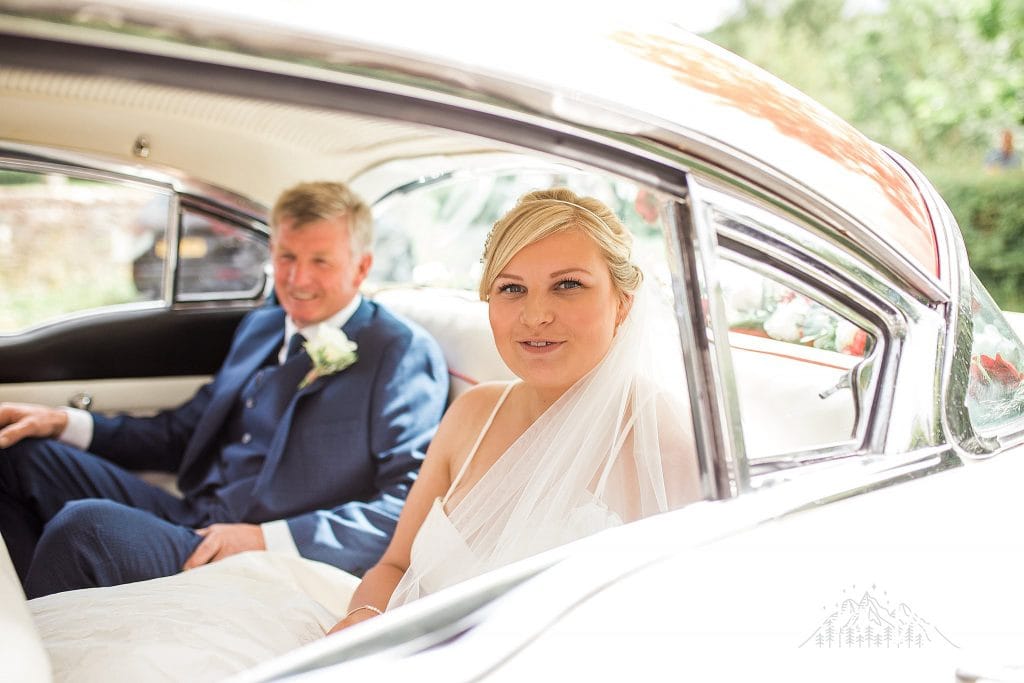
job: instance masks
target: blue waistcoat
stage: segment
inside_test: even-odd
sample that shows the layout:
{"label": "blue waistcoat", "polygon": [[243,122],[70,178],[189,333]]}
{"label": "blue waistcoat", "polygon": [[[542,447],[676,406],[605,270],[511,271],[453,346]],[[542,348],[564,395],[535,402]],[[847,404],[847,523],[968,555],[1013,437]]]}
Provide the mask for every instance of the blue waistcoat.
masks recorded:
{"label": "blue waistcoat", "polygon": [[[199,512],[207,517],[207,523],[222,522],[256,522],[244,518],[277,428],[302,379],[311,367],[309,356],[303,351],[279,366],[275,364],[263,366],[253,374],[243,388],[225,423],[218,456],[209,469],[192,501]],[[276,361],[276,351],[271,361]]]}

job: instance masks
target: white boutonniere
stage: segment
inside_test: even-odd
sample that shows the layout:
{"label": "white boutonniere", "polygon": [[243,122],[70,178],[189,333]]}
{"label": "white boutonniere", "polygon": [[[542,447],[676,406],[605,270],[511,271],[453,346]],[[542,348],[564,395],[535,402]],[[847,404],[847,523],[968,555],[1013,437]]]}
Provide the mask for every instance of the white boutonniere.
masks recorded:
{"label": "white boutonniere", "polygon": [[304,348],[312,360],[313,367],[298,386],[300,390],[319,378],[339,372],[355,363],[358,358],[357,351],[357,344],[351,341],[340,329],[321,324],[314,340],[305,341]]}

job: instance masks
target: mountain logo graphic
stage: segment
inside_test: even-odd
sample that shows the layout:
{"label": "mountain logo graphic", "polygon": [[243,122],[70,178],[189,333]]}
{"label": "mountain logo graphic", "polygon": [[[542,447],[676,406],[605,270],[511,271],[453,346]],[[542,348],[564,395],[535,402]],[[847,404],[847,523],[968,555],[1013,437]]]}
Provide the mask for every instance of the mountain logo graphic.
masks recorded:
{"label": "mountain logo graphic", "polygon": [[894,608],[883,606],[871,592],[865,591],[859,600],[848,598],[836,604],[837,609],[831,613],[815,631],[802,643],[800,647],[837,648],[897,648],[958,647],[929,622],[918,615],[903,602]]}

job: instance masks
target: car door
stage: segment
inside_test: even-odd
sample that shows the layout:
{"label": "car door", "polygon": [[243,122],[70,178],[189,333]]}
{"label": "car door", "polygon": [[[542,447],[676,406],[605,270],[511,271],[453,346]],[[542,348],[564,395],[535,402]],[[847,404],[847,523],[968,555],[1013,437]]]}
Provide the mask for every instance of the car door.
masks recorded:
{"label": "car door", "polygon": [[92,165],[54,151],[11,147],[0,156],[0,370],[0,401],[36,402],[51,405],[70,404],[97,410],[145,413],[179,404],[218,368],[241,316],[264,300],[268,257],[267,230],[257,210],[207,198],[171,178],[134,176],[97,161]]}

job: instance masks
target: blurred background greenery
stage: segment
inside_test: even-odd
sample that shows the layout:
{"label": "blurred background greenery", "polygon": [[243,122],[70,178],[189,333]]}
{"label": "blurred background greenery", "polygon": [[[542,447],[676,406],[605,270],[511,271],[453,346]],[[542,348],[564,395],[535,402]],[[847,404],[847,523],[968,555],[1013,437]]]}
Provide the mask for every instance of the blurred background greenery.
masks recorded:
{"label": "blurred background greenery", "polygon": [[1024,310],[1024,171],[986,169],[985,155],[998,146],[1001,132],[1012,131],[1018,153],[1024,141],[1024,0],[741,0],[732,14],[703,36],[755,63],[818,100],[872,138],[912,160],[935,183],[960,223],[975,271],[1004,309]]}

